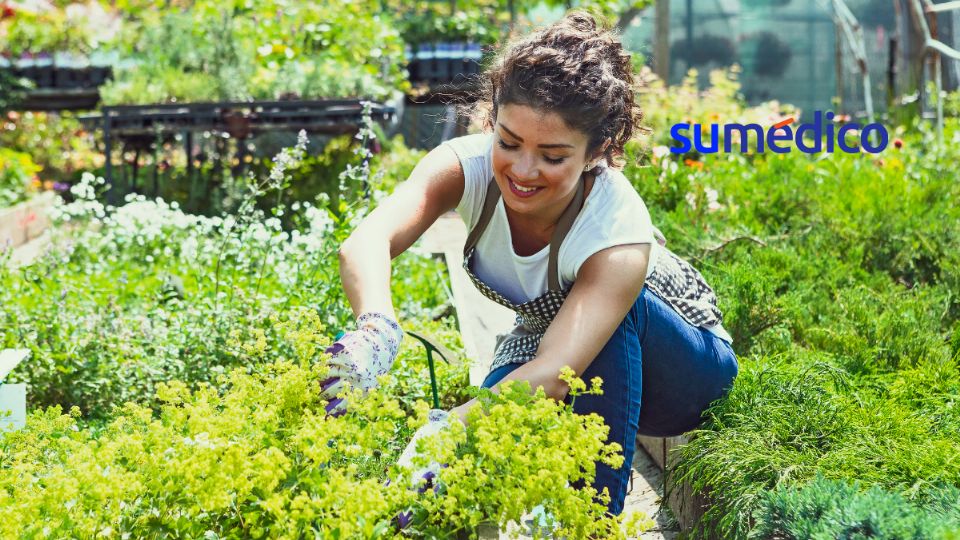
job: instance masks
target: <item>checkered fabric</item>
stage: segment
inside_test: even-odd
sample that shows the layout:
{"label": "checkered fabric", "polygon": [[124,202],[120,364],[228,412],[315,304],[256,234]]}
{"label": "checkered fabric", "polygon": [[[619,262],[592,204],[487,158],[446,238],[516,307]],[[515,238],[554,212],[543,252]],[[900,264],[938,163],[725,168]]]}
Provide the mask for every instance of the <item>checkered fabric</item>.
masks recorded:
{"label": "checkered fabric", "polygon": [[525,363],[535,356],[541,340],[547,328],[559,311],[570,289],[549,290],[540,296],[524,303],[514,304],[476,277],[470,266],[475,251],[472,247],[462,261],[464,269],[474,285],[486,297],[514,311],[517,315],[515,322],[518,328],[513,332],[498,336],[490,371],[510,363]]}
{"label": "checkered fabric", "polygon": [[722,322],[722,314],[718,308],[716,295],[701,274],[694,267],[665,247],[661,247],[661,254],[653,271],[644,282],[648,288],[676,311],[681,317],[694,326],[705,327],[716,326]]}

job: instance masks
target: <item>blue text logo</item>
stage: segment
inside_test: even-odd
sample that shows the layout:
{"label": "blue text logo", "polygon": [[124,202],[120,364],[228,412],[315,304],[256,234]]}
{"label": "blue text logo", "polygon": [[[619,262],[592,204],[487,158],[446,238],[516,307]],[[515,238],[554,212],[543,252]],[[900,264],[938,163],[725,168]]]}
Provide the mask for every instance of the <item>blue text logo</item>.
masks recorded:
{"label": "blue text logo", "polygon": [[[769,150],[775,153],[790,153],[790,146],[781,146],[777,143],[792,141],[800,151],[809,154],[822,152],[833,153],[835,147],[844,152],[851,153],[859,153],[862,149],[872,153],[880,152],[886,148],[889,138],[887,130],[880,123],[871,123],[862,127],[857,123],[846,123],[835,130],[833,125],[834,113],[815,111],[812,123],[804,123],[797,126],[795,131],[789,125],[795,120],[791,117],[777,123],[764,132],[763,127],[756,123],[744,124],[733,123],[720,126],[716,124],[709,124],[709,145],[704,143],[703,124],[692,124],[692,138],[690,135],[691,123],[679,123],[672,126],[670,133],[675,143],[670,149],[671,153],[680,154],[686,153],[694,149],[699,153],[707,154],[720,152],[721,129],[723,137],[723,152],[729,153],[734,143],[734,134],[739,136],[740,152],[744,153],[750,150],[750,133],[754,135],[756,152],[765,152],[764,143]],[[858,130],[860,145],[854,146],[847,145],[847,134],[853,130]],[[812,145],[803,136],[810,136]]]}

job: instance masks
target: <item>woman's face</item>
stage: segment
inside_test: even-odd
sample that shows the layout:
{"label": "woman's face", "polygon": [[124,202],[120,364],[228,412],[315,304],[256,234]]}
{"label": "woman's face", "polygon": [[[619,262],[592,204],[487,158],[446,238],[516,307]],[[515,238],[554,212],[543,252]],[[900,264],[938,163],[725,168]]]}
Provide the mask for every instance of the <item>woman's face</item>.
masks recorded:
{"label": "woman's face", "polygon": [[507,104],[499,108],[494,130],[494,143],[492,151],[492,160],[494,176],[506,204],[512,211],[533,217],[558,217],[570,200],[587,163],[584,158],[588,141],[586,134],[568,127],[559,115],[551,112],[543,113],[524,105]]}

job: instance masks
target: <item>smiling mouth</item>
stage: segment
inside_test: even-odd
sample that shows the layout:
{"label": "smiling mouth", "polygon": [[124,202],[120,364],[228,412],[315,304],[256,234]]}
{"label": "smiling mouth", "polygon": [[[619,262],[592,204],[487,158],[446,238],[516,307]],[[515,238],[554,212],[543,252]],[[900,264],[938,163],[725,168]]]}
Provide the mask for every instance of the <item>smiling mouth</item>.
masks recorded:
{"label": "smiling mouth", "polygon": [[519,185],[515,182],[508,176],[507,179],[512,192],[517,195],[521,197],[527,197],[532,195],[538,192],[543,189],[543,187],[533,186],[528,187]]}

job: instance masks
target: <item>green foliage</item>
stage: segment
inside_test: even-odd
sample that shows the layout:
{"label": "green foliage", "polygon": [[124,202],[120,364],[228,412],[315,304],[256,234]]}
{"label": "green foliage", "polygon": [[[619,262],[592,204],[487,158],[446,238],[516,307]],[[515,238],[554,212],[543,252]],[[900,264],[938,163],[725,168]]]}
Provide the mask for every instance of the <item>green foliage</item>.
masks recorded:
{"label": "green foliage", "polygon": [[77,180],[81,172],[93,170],[103,165],[103,157],[96,148],[93,135],[83,129],[75,114],[68,112],[51,113],[43,112],[23,112],[9,111],[0,121],[0,147],[28,154],[31,160],[41,168],[38,172],[43,181],[73,182]]}
{"label": "green foliage", "polygon": [[113,81],[100,90],[106,104],[141,104],[174,101],[207,101],[264,99],[364,97],[370,99],[386,99],[406,85],[399,33],[389,25],[388,17],[378,15],[379,2],[334,2],[307,6],[285,0],[274,0],[255,4],[224,4],[220,2],[194,2],[186,9],[143,10],[127,23],[115,46],[128,61],[129,66],[117,72]]}
{"label": "green foliage", "polygon": [[[642,96],[654,138],[631,145],[625,173],[650,207],[654,223],[664,232],[670,248],[693,261],[715,288],[740,360],[740,374],[729,395],[715,405],[689,444],[676,451],[673,476],[709,494],[713,502],[694,536],[727,538],[768,537],[856,538],[856,531],[837,528],[877,519],[877,535],[896,527],[919,532],[885,537],[922,537],[929,529],[937,490],[960,490],[960,470],[951,456],[960,455],[960,419],[955,402],[960,392],[960,306],[957,293],[960,246],[960,210],[956,205],[960,190],[952,172],[959,157],[956,146],[937,145],[929,126],[888,127],[901,144],[878,154],[733,153],[672,155],[665,146],[669,125],[680,120],[697,123],[756,122],[765,127],[797,112],[773,102],[751,110],[738,101],[736,80],[715,72],[715,86],[699,93],[691,81],[668,91],[656,83]],[[809,496],[792,491],[819,476],[872,493],[864,499],[829,494],[831,518],[797,530],[810,516]],[[780,487],[784,495],[775,504],[792,521],[768,527],[752,520],[772,508],[766,495]],[[863,515],[875,503],[878,514]],[[956,127],[948,123],[947,141]],[[950,506],[956,515],[955,494]]]}
{"label": "green foliage", "polygon": [[36,173],[40,171],[40,167],[33,162],[30,155],[6,148],[0,148],[0,209],[7,207],[27,199],[31,193],[37,191],[33,183]]}
{"label": "green foliage", "polygon": [[960,117],[960,90],[956,90],[946,94],[944,101],[944,114],[948,116]]}
{"label": "green foliage", "polygon": [[[113,407],[127,401],[142,402],[154,395],[158,382],[177,379],[192,386],[213,381],[233,367],[250,361],[235,345],[237,339],[253,335],[267,343],[278,344],[279,337],[270,330],[270,317],[298,305],[318,310],[332,328],[345,328],[351,317],[339,284],[336,250],[368,208],[360,205],[295,202],[288,211],[281,198],[289,182],[288,174],[301,166],[303,159],[283,152],[275,159],[267,180],[246,186],[236,214],[206,218],[182,213],[177,204],[132,195],[122,208],[105,208],[95,197],[103,182],[89,174],[71,190],[75,202],[55,209],[57,223],[83,226],[56,230],[67,250],[53,251],[15,274],[7,268],[0,269],[2,305],[0,347],[28,347],[33,358],[12,374],[12,379],[29,383],[29,401],[36,406],[79,407],[85,415],[106,419]],[[396,261],[400,274],[394,281],[400,316],[423,319],[447,301],[446,278],[438,262],[409,253]],[[350,173],[341,175],[344,194],[371,180],[367,166],[348,166]],[[256,208],[256,202],[273,199],[268,213]],[[280,217],[288,219],[293,229],[283,229]]]}
{"label": "green foliage", "polygon": [[802,483],[819,474],[832,479],[860,481],[864,486],[900,491],[911,500],[922,502],[931,488],[938,485],[960,486],[960,469],[949,456],[960,454],[960,418],[949,410],[960,384],[960,375],[956,364],[943,365],[931,363],[891,374],[860,379],[832,363],[824,355],[799,351],[776,358],[758,358],[741,361],[741,372],[729,396],[710,410],[706,424],[694,434],[692,442],[676,451],[679,459],[673,474],[677,480],[689,481],[696,489],[709,490],[713,503],[702,524],[726,538],[744,537],[750,529],[750,516],[762,503],[765,493],[776,486]]}
{"label": "green foliage", "polygon": [[918,506],[910,503],[900,495],[875,488],[863,492],[854,484],[817,477],[810,483],[799,488],[779,488],[766,496],[763,505],[754,515],[757,524],[750,534],[750,538],[816,539],[850,538],[903,539],[928,540],[960,537],[960,508],[954,504],[960,497],[960,491],[955,487],[947,488],[935,498],[940,500],[929,506]]}
{"label": "green foliage", "polygon": [[397,15],[397,25],[404,42],[412,44],[458,41],[491,44],[498,42],[501,34],[495,11],[483,9],[476,5],[469,10],[459,9],[451,14],[448,9],[441,12],[445,4],[430,2],[424,6],[417,6],[422,9],[411,9],[411,3],[404,5]]}
{"label": "green foliage", "polygon": [[14,77],[8,70],[0,70],[0,114],[12,108],[25,98],[26,92],[32,85],[28,79]]}
{"label": "green foliage", "polygon": [[372,172],[380,178],[382,189],[387,192],[391,192],[401,182],[406,181],[419,161],[426,155],[427,151],[408,147],[403,140],[404,136],[397,134],[390,141],[381,136],[377,138],[385,143],[380,153],[376,155],[371,165]]}
{"label": "green foliage", "polygon": [[[95,1],[73,3],[70,10],[65,9],[65,3],[59,2],[22,6],[18,3],[4,3],[5,14],[0,20],[0,35],[5,36],[0,46],[0,51],[11,57],[18,58],[25,55],[51,54],[55,52],[65,52],[85,54],[97,49],[103,42],[108,40],[115,29],[117,15],[106,10],[107,4]],[[9,16],[5,11],[10,10]]]}
{"label": "green foliage", "polygon": [[[214,386],[202,385],[192,391],[180,381],[158,385],[155,410],[128,402],[102,429],[81,426],[76,408],[62,416],[58,407],[30,414],[26,428],[0,438],[0,529],[4,537],[55,536],[215,537],[290,538],[397,538],[395,518],[402,510],[414,516],[409,529],[437,538],[454,538],[458,531],[472,532],[480,522],[492,520],[504,526],[547,497],[546,508],[559,518],[564,529],[577,533],[603,532],[604,537],[620,537],[620,519],[605,516],[605,507],[591,500],[592,489],[581,492],[564,485],[579,478],[592,479],[594,459],[609,459],[616,445],[605,445],[606,429],[599,417],[574,415],[571,407],[516,386],[482,399],[490,415],[473,412],[464,440],[429,441],[450,465],[444,470],[443,489],[419,494],[403,481],[384,482],[407,477],[412,472],[391,466],[428,407],[424,401],[416,402],[419,418],[404,422],[406,414],[391,393],[378,388],[364,396],[359,390],[345,390],[352,405],[346,416],[326,417],[318,390],[328,368],[319,353],[330,341],[317,313],[299,310],[279,315],[273,325],[289,344],[285,359],[234,369],[220,377]],[[275,355],[257,341],[240,345],[262,361]],[[516,453],[501,443],[516,438],[521,446]]]}

